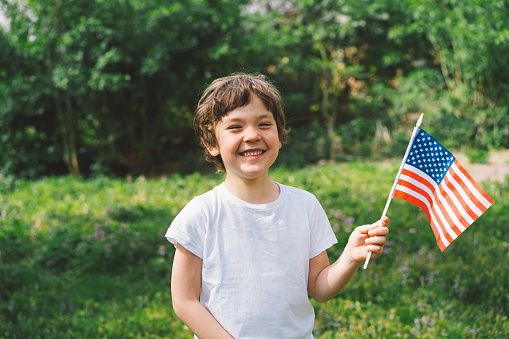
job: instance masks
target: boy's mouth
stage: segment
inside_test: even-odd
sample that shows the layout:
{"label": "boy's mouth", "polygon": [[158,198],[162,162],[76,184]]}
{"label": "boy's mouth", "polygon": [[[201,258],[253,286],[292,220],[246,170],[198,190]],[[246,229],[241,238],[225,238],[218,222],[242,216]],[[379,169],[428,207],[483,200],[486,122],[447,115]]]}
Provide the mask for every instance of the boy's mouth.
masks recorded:
{"label": "boy's mouth", "polygon": [[257,150],[259,151],[248,151],[240,153],[243,156],[256,156],[261,154],[265,152],[261,150]]}

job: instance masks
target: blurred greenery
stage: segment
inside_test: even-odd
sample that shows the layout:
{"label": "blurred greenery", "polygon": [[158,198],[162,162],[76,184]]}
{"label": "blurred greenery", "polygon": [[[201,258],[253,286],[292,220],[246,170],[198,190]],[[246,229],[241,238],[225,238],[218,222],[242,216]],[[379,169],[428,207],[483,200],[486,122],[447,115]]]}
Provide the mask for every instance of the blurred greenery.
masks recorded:
{"label": "blurred greenery", "polygon": [[[172,312],[170,284],[174,248],[163,236],[172,219],[191,198],[212,188],[223,180],[222,175],[175,175],[152,179],[142,176],[119,178],[97,177],[87,180],[70,176],[28,180],[8,176],[0,177],[0,338],[192,338],[191,334]],[[509,243],[506,235],[509,230],[509,177],[505,183],[485,182],[481,185],[496,202],[442,253],[438,247],[424,213],[418,208],[400,199],[394,199],[389,210],[390,232],[384,255],[371,261],[367,270],[359,270],[347,288],[334,299],[324,304],[313,303],[316,313],[315,334],[318,339],[341,337],[348,338],[504,338],[509,336]],[[309,166],[299,169],[289,170],[279,167],[272,172],[272,179],[313,192],[323,205],[339,242],[328,251],[331,260],[337,260],[354,226],[373,222],[379,218],[399,163],[350,162]]]}
{"label": "blurred greenery", "polygon": [[289,126],[296,132],[290,135],[289,155],[279,161],[280,165],[297,167],[323,159],[382,158],[401,151],[420,112],[426,113],[423,127],[448,147],[472,149],[471,154],[509,147],[509,68],[505,57],[509,52],[509,5],[507,0],[401,0],[358,1],[354,0],[241,0],[152,0],[76,0],[70,3],[59,0],[0,0],[0,10],[4,17],[0,33],[0,173],[21,178],[35,178],[69,173],[74,176],[137,175],[157,176],[172,173],[191,173],[205,167],[192,131],[192,114],[201,90],[215,78],[240,71],[264,73],[281,89]]}

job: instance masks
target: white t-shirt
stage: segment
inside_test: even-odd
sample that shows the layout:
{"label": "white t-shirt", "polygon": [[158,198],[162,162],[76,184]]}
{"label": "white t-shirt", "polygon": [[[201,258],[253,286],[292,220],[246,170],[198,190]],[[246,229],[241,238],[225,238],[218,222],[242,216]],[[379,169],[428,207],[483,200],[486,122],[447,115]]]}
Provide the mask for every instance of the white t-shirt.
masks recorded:
{"label": "white t-shirt", "polygon": [[314,312],[307,293],[309,259],[316,256],[337,242],[325,212],[315,196],[303,190],[279,184],[280,194],[276,201],[266,204],[250,204],[236,197],[221,184],[210,191],[191,200],[173,221],[166,234],[166,238],[173,244],[177,242],[203,260],[200,301],[223,327],[235,338],[299,338],[308,339],[313,338]]}

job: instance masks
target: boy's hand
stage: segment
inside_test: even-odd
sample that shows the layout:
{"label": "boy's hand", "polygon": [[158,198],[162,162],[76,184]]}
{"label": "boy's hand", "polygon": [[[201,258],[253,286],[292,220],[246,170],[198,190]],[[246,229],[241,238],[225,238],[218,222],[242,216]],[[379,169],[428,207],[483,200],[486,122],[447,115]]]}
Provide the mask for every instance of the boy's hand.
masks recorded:
{"label": "boy's hand", "polygon": [[370,225],[357,226],[351,234],[348,243],[345,249],[345,252],[349,253],[352,260],[359,263],[367,259],[368,252],[372,251],[371,258],[375,258],[379,256],[383,253],[383,248],[386,242],[386,236],[390,230],[386,227],[389,222],[389,217],[384,217],[382,223],[380,220]]}

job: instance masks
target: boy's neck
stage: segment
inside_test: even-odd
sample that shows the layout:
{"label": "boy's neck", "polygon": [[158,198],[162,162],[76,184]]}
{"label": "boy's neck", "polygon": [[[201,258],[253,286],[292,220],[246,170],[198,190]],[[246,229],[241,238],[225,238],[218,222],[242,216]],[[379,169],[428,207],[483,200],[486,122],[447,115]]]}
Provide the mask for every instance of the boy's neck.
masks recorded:
{"label": "boy's neck", "polygon": [[229,178],[227,174],[224,184],[226,188],[233,194],[243,201],[253,204],[266,204],[274,201],[279,197],[280,191],[279,185],[273,182],[268,177],[249,180],[236,177]]}

